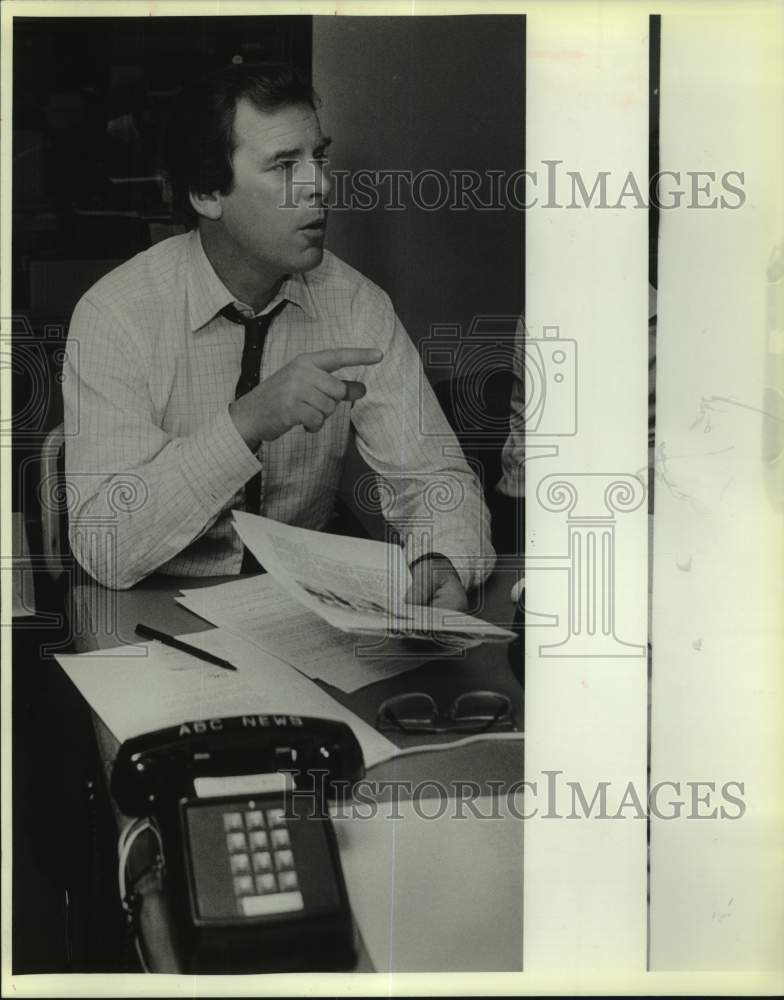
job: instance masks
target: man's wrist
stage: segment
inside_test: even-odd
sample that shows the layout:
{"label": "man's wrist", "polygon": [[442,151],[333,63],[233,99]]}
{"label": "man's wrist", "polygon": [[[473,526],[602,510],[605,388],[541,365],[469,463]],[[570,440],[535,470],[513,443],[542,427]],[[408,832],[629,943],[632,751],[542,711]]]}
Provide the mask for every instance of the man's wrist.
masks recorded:
{"label": "man's wrist", "polygon": [[260,446],[264,438],[257,425],[256,415],[252,408],[243,403],[242,398],[229,403],[229,415],[237,431],[251,451],[255,452]]}
{"label": "man's wrist", "polygon": [[442,553],[436,552],[428,552],[416,557],[409,565],[409,569],[413,570],[415,566],[427,560],[436,561],[446,565],[454,571],[456,571],[450,559]]}

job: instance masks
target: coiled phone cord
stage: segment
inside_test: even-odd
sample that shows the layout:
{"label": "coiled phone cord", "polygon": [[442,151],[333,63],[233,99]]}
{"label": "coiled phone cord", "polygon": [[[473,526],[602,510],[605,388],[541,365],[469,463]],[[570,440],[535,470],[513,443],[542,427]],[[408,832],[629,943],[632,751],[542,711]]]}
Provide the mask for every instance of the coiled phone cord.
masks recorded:
{"label": "coiled phone cord", "polygon": [[146,874],[155,869],[162,870],[163,864],[162,840],[155,821],[148,817],[143,817],[133,821],[123,828],[118,839],[118,881],[121,904],[127,916],[129,927],[133,932],[136,954],[144,971],[149,972],[134,926],[136,920],[139,897],[134,889],[128,889],[126,869],[133,846],[141,835],[149,831],[155,836],[158,846],[157,857],[153,863],[134,877],[135,884]]}

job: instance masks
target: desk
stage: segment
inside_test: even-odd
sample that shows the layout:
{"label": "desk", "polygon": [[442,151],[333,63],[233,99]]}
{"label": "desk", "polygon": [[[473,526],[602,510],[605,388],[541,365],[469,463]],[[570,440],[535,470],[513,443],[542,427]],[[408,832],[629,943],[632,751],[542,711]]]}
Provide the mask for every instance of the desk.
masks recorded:
{"label": "desk", "polygon": [[[123,642],[135,642],[134,629],[139,620],[174,634],[198,631],[210,626],[173,601],[180,588],[213,585],[221,580],[184,580],[155,576],[127,591],[111,592],[91,581],[75,585],[70,596],[76,648],[82,651],[108,648]],[[347,694],[325,685],[327,692],[373,726],[377,708],[383,699],[406,690],[428,691],[438,703],[447,704],[460,692],[477,689],[491,689],[506,693],[518,710],[518,720],[522,719],[522,690],[509,669],[506,645],[485,645],[467,651],[463,657],[447,661],[437,661]],[[477,782],[484,792],[492,792],[491,781],[515,782],[523,776],[523,742],[485,742],[443,750],[406,756],[377,765],[368,774],[375,780],[407,780],[414,784],[434,779],[446,785],[471,779]],[[509,598],[510,589],[521,574],[521,560],[509,558],[495,571],[483,590],[480,615],[503,626],[511,624],[514,608]],[[101,755],[108,773],[119,745],[99,719],[94,720]],[[165,942],[162,948],[149,951],[154,971],[179,971]],[[362,947],[357,972],[373,969]],[[146,913],[160,937],[162,924],[154,912]],[[522,864],[521,858],[513,858],[509,863]],[[422,737],[412,737],[413,742],[422,742]]]}

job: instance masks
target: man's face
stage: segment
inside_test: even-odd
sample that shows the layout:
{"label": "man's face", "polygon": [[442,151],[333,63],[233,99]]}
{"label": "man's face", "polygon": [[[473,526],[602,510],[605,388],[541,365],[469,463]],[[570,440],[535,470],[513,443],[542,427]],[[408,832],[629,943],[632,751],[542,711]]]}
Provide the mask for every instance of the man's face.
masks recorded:
{"label": "man's face", "polygon": [[292,105],[270,112],[260,111],[244,99],[237,103],[234,128],[236,146],[233,158],[234,181],[230,193],[218,195],[221,205],[221,223],[229,242],[239,254],[274,278],[311,269],[321,263],[326,222],[324,200],[329,194],[329,184],[324,175],[324,157],[327,144],[314,111],[308,105]]}

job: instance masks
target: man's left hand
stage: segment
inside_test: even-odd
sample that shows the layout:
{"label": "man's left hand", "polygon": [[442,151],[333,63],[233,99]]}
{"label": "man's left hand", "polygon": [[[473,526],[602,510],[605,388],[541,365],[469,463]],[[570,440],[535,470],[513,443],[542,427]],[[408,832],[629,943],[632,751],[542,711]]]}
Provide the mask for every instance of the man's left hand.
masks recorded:
{"label": "man's left hand", "polygon": [[451,561],[443,555],[437,554],[416,561],[411,568],[412,582],[406,595],[406,601],[411,604],[432,606],[459,611],[466,611],[469,605],[467,595],[462,583]]}

